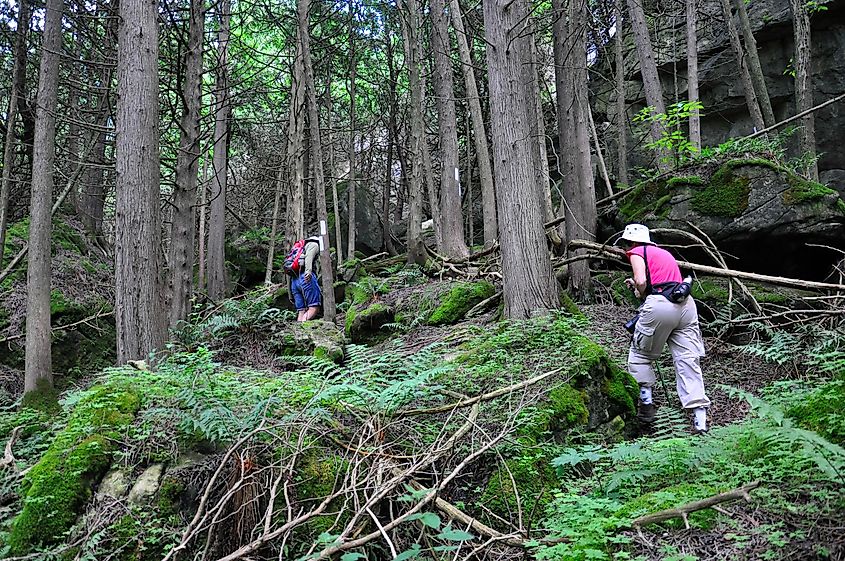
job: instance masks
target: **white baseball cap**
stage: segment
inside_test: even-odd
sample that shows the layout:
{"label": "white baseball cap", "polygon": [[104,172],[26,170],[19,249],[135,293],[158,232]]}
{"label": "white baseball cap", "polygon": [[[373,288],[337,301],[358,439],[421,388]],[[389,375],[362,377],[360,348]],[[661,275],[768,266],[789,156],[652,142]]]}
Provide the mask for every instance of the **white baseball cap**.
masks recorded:
{"label": "white baseball cap", "polygon": [[633,223],[635,224],[629,224],[625,227],[621,238],[632,242],[651,244],[649,229],[645,225]]}

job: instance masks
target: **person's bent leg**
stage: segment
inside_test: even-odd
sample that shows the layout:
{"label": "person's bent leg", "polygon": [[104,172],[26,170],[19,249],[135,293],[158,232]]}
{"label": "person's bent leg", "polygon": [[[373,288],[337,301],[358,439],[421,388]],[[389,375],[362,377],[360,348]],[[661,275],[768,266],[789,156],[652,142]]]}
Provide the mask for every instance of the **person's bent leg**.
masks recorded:
{"label": "person's bent leg", "polygon": [[320,310],[320,306],[310,306],[304,313],[304,321],[308,321],[314,319],[318,314]]}
{"label": "person's bent leg", "polygon": [[673,332],[668,341],[676,372],[676,384],[678,394],[682,407],[691,411],[694,418],[694,427],[697,432],[704,432],[708,430],[706,418],[707,410],[711,403],[705,391],[702,369],[700,363],[700,359],[705,353],[704,345],[699,326],[694,302],[689,298],[685,306],[681,325]]}
{"label": "person's bent leg", "polygon": [[669,335],[676,324],[676,318],[671,307],[667,307],[668,301],[661,296],[649,296],[640,310],[640,319],[637,323],[634,331],[628,359],[628,371],[637,382],[640,387],[640,395],[638,411],[638,419],[647,424],[652,422],[657,412],[653,402],[652,389],[656,380],[653,367],[653,361],[659,357]]}
{"label": "person's bent leg", "polygon": [[312,275],[309,281],[303,281],[302,288],[304,295],[304,302],[307,307],[305,315],[305,321],[313,319],[318,315],[322,302],[322,296],[319,285],[315,275]]}
{"label": "person's bent leg", "polygon": [[301,322],[305,321],[305,317],[307,310],[306,298],[303,289],[303,280],[301,275],[293,278],[290,284],[291,294],[294,300],[294,305],[297,311],[297,321]]}

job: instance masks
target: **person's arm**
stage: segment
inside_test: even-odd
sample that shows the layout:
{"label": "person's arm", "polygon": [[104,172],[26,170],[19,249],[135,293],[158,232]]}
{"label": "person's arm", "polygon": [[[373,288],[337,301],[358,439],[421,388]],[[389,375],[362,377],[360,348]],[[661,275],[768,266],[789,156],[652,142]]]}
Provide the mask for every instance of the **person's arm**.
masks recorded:
{"label": "person's arm", "polygon": [[627,279],[626,283],[634,288],[637,295],[641,298],[645,298],[646,294],[647,286],[646,266],[645,261],[641,255],[631,254],[629,258],[632,267],[633,275],[633,279]]}
{"label": "person's arm", "polygon": [[319,254],[319,243],[315,242],[309,242],[306,247],[305,256],[305,275],[308,277],[313,274],[314,264],[316,258]]}

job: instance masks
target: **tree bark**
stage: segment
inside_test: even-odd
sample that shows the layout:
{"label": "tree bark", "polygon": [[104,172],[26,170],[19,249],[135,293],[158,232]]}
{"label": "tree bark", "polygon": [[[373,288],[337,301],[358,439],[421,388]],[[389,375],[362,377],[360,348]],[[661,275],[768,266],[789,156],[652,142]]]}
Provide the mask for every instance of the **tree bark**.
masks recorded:
{"label": "tree bark", "polygon": [[208,159],[207,150],[204,149],[202,178],[198,187],[200,192],[198,228],[198,290],[202,291],[206,291],[206,234],[207,230],[206,226],[207,220],[208,196]]}
{"label": "tree bark", "polygon": [[[697,44],[697,0],[685,0],[686,18],[687,50],[687,69],[688,101],[693,102],[699,101],[698,67]],[[701,133],[700,116],[697,110],[689,116],[689,131],[690,141],[696,151],[701,151]]]}
{"label": "tree bark", "polygon": [[[813,108],[813,93],[811,61],[811,29],[809,16],[806,3],[801,0],[789,0],[793,17],[795,83],[796,114]],[[818,169],[816,157],[814,114],[809,112],[801,121],[802,125],[799,138],[801,155],[808,158],[807,174],[813,181],[818,181]]]}
{"label": "tree bark", "polygon": [[281,158],[282,163],[276,175],[273,211],[271,221],[271,230],[268,243],[268,252],[265,269],[265,285],[271,285],[272,279],[276,242],[278,235],[278,227],[279,217],[283,187],[283,173],[285,157]]}
{"label": "tree bark", "polygon": [[290,168],[288,187],[286,199],[286,213],[287,217],[285,238],[288,246],[300,239],[304,239],[304,205],[305,151],[304,143],[305,135],[305,113],[306,109],[305,92],[305,81],[301,48],[301,43],[297,41],[296,51],[292,75],[290,113],[290,124],[288,132],[288,157],[290,161]]}
{"label": "tree bark", "polygon": [[728,34],[733,51],[739,67],[740,76],[747,104],[753,125],[757,131],[766,127],[763,118],[753,85],[747,64],[747,60],[735,25],[733,21],[730,4],[730,0],[720,0],[723,13],[726,23]]}
{"label": "tree bark", "polygon": [[298,27],[299,37],[302,49],[303,67],[305,75],[310,132],[311,164],[312,164],[318,221],[320,225],[320,235],[322,239],[320,257],[322,280],[323,318],[327,321],[334,322],[336,314],[336,307],[334,293],[334,277],[331,256],[328,243],[328,223],[323,164],[321,137],[319,122],[319,113],[310,48],[309,15],[310,0],[298,0]]}
{"label": "tree bark", "polygon": [[[638,54],[647,104],[657,113],[665,114],[666,110],[663,98],[663,91],[658,72],[647,23],[641,2],[637,0],[627,0],[629,16],[635,36],[635,41]],[[664,150],[657,150],[657,165],[658,169],[663,172],[668,171],[670,164],[670,155]],[[654,142],[659,141],[666,130],[661,123],[655,120],[650,124],[651,135]]]}
{"label": "tree bark", "polygon": [[36,118],[34,136],[29,235],[29,249],[27,273],[27,302],[25,358],[25,393],[52,387],[51,334],[50,302],[51,284],[51,208],[54,179],[56,137],[56,115],[60,55],[62,48],[62,0],[47,0],[36,104]]}
{"label": "tree bark", "polygon": [[328,141],[329,152],[328,157],[328,164],[330,172],[330,187],[332,194],[332,200],[334,217],[335,233],[336,262],[339,266],[343,262],[342,253],[343,244],[342,237],[342,228],[340,218],[340,211],[337,184],[336,162],[334,148],[334,137],[332,100],[331,87],[332,82],[331,71],[331,65],[327,65],[325,99],[327,119],[327,128],[329,136]]}
{"label": "tree bark", "polygon": [[733,4],[737,11],[740,23],[740,28],[742,32],[747,56],[747,60],[757,100],[761,110],[766,127],[772,126],[776,122],[757,50],[757,45],[750,24],[745,4],[745,0],[734,0]]}
{"label": "tree bark", "polygon": [[593,116],[591,111],[588,111],[587,114],[589,121],[590,130],[598,161],[602,177],[604,181],[608,196],[613,196],[614,193],[611,184],[608,172],[595,125]]}
{"label": "tree bark", "polygon": [[200,144],[200,116],[202,96],[201,91],[205,11],[204,0],[191,0],[190,9],[187,51],[185,57],[185,72],[183,88],[184,104],[180,127],[180,145],[176,164],[170,248],[170,306],[169,325],[172,330],[179,322],[186,320],[190,312],[193,287],[195,256],[194,252],[196,232],[196,208]]}
{"label": "tree bark", "polygon": [[530,36],[531,64],[526,66],[527,100],[532,117],[531,123],[534,160],[533,168],[535,176],[534,183],[538,191],[538,195],[542,203],[544,222],[554,219],[554,212],[552,203],[547,150],[546,146],[545,121],[542,109],[539,82],[540,63],[533,32]]}
{"label": "tree bark", "polygon": [[26,37],[30,27],[31,13],[30,0],[20,0],[14,51],[14,63],[7,115],[3,159],[2,179],[0,185],[0,270],[2,270],[3,258],[8,221],[9,201],[11,186],[11,172],[13,167],[15,138],[15,124],[18,111],[19,98],[24,95],[24,87],[26,76]]}
{"label": "tree bark", "polygon": [[350,0],[349,21],[349,41],[350,47],[349,80],[348,92],[350,97],[349,115],[350,127],[350,133],[348,150],[349,168],[347,184],[348,203],[347,213],[348,221],[347,244],[347,258],[352,259],[355,253],[357,224],[356,223],[356,206],[357,202],[356,191],[356,145],[355,102],[358,59],[355,50],[354,1]]}
{"label": "tree bark", "polygon": [[617,183],[625,186],[629,185],[627,153],[627,129],[626,96],[625,65],[622,47],[623,43],[624,22],[622,14],[623,8],[622,0],[614,0],[614,17],[616,28],[616,35],[614,39],[616,99],[617,135],[617,158],[618,162],[617,177]]}
{"label": "tree bark", "polygon": [[423,92],[420,71],[420,38],[419,11],[417,0],[403,0],[404,13],[402,17],[403,35],[405,39],[406,59],[409,73],[411,126],[410,131],[410,152],[414,159],[408,184],[408,197],[409,209],[407,242],[407,263],[425,264],[427,253],[422,238],[421,226],[423,201],[422,186],[424,179],[423,154],[425,139],[423,116]]}
{"label": "tree bark", "polygon": [[443,255],[455,258],[469,257],[469,251],[464,238],[458,160],[457,120],[454,98],[453,69],[451,54],[451,42],[448,29],[448,17],[444,0],[431,0],[431,16],[432,20],[431,47],[433,51],[435,67],[433,80],[437,99],[440,148],[440,206],[442,234],[442,243],[440,248]]}
{"label": "tree bark", "polygon": [[542,314],[557,307],[559,303],[556,280],[553,275],[542,222],[542,204],[535,189],[525,189],[534,179],[532,170],[531,113],[525,101],[524,67],[531,62],[530,41],[522,27],[529,16],[524,0],[484,0],[483,5],[488,67],[497,208],[499,217],[508,217],[508,221],[499,223],[499,237],[502,259],[504,314],[509,318],[526,318]]}
{"label": "tree bark", "polygon": [[485,247],[490,247],[496,240],[498,233],[496,210],[495,191],[490,156],[487,141],[487,132],[485,124],[474,70],[474,66],[463,21],[459,0],[451,0],[450,4],[452,21],[456,31],[457,44],[462,67],[469,111],[472,122],[473,138],[478,165],[482,199],[482,210]]}
{"label": "tree bark", "polygon": [[117,348],[118,363],[145,358],[164,341],[165,329],[162,301],[160,271],[161,256],[160,237],[159,101],[158,60],[158,4],[142,0],[121,0],[118,46],[118,101],[116,121],[116,138],[115,265]]}
{"label": "tree bark", "polygon": [[228,123],[231,111],[228,80],[228,52],[231,0],[222,0],[218,36],[218,59],[216,71],[215,96],[215,119],[213,157],[212,161],[213,171],[209,225],[207,268],[207,293],[212,300],[217,301],[223,298],[226,292],[225,265],[225,245],[228,151]]}

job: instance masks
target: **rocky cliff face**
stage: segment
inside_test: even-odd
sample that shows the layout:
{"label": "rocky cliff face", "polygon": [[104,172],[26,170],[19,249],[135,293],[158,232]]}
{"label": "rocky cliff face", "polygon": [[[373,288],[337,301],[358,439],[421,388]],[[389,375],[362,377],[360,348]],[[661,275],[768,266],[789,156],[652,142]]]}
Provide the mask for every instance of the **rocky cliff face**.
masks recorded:
{"label": "rocky cliff face", "polygon": [[[704,145],[716,145],[731,137],[747,135],[753,132],[734,55],[731,49],[719,2],[714,0],[701,0],[699,7],[699,73],[701,100],[705,107],[702,122],[702,141]],[[794,114],[794,82],[788,72],[793,54],[792,23],[788,0],[751,0],[747,7],[775,115],[779,121]],[[845,91],[845,0],[833,0],[826,3],[827,10],[812,16],[813,77],[814,102],[818,104]],[[682,13],[666,16],[666,10],[684,9],[675,5],[665,6],[652,37],[667,102],[687,99],[686,71],[685,20]],[[823,181],[845,194],[845,152],[839,148],[845,144],[845,102],[838,102],[816,112],[817,151],[821,154],[819,166]],[[628,80],[626,91],[629,125],[633,115],[645,105],[638,60],[629,28],[626,23],[624,48]],[[613,108],[615,94],[613,80],[593,80],[592,87],[598,118],[617,123]],[[647,164],[651,155],[638,146],[642,131],[633,130],[630,155],[632,167]],[[612,76],[612,49],[608,49],[605,59],[600,61],[599,68],[605,76]],[[607,145],[615,151],[615,126],[605,130]]]}

